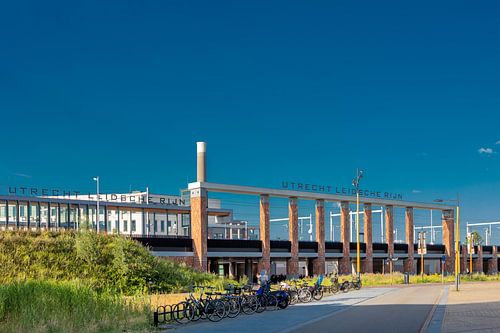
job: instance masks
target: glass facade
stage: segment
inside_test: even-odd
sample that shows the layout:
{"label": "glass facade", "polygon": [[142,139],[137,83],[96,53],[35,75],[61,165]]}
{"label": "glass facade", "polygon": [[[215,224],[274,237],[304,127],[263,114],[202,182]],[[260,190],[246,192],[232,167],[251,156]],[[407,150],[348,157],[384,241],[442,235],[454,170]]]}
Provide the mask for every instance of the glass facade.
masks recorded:
{"label": "glass facade", "polygon": [[29,225],[31,229],[35,229],[40,227],[39,205],[38,203],[37,203],[30,203],[30,208],[29,221]]}
{"label": "glass facade", "polygon": [[[65,203],[60,201],[56,202],[0,200],[0,229],[14,229],[18,228],[27,229],[48,229],[52,230],[65,229],[71,229],[75,230],[86,228],[97,229],[97,209],[96,205],[81,203]],[[154,209],[127,207],[115,207],[102,204],[100,208],[100,232],[134,235],[184,237],[190,237],[190,214],[158,209]]]}
{"label": "glass facade", "polygon": [[68,227],[71,229],[77,229],[78,223],[78,219],[79,209],[78,205],[69,205],[69,223]]}
{"label": "glass facade", "polygon": [[7,201],[0,201],[0,226],[4,227],[5,225],[6,227],[7,217]]}
{"label": "glass facade", "polygon": [[9,201],[8,204],[8,211],[7,215],[8,219],[7,227],[10,228],[15,228],[17,224],[17,214],[18,210],[17,207],[16,202],[12,201]]}

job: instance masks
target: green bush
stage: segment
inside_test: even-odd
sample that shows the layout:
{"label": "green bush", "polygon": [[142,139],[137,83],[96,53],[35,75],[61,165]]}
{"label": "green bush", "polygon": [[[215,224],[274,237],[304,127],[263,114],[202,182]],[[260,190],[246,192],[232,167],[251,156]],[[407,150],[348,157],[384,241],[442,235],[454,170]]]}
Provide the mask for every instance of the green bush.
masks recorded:
{"label": "green bush", "polygon": [[149,326],[149,310],[145,302],[138,298],[129,299],[104,293],[98,293],[88,287],[76,283],[64,282],[26,281],[0,285],[0,332],[63,332],[67,333],[78,332],[106,332],[145,331]]}
{"label": "green bush", "polygon": [[191,284],[209,283],[216,279],[213,275],[197,272],[185,265],[154,257],[149,250],[134,240],[118,235],[97,234],[89,231],[75,232],[51,232],[5,231],[0,233],[0,284],[29,280],[79,281],[97,291],[103,291],[129,295],[145,293],[150,286],[154,291],[159,290],[166,292],[187,290]]}

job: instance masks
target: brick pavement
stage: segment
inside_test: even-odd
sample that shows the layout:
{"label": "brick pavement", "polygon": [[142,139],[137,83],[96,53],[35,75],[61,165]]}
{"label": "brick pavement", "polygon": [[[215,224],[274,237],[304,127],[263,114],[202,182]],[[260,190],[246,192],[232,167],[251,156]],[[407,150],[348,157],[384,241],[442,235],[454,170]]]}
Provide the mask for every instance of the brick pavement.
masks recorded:
{"label": "brick pavement", "polygon": [[458,332],[500,332],[500,283],[494,282],[486,282],[484,283],[478,283],[462,284],[459,292],[454,291],[453,287],[450,287],[441,333]]}

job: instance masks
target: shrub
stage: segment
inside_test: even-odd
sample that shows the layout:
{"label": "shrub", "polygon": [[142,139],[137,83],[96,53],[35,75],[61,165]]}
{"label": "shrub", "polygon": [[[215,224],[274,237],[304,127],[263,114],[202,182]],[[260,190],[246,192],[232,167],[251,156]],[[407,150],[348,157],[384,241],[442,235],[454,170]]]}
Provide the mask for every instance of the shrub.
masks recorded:
{"label": "shrub", "polygon": [[188,290],[189,286],[193,284],[208,283],[216,279],[213,275],[198,272],[184,265],[155,257],[141,244],[131,239],[118,235],[97,234],[89,231],[75,232],[71,231],[59,232],[4,231],[0,233],[0,283],[9,283],[26,280],[79,281],[97,291],[103,291],[131,295],[144,293],[150,288],[167,292]]}

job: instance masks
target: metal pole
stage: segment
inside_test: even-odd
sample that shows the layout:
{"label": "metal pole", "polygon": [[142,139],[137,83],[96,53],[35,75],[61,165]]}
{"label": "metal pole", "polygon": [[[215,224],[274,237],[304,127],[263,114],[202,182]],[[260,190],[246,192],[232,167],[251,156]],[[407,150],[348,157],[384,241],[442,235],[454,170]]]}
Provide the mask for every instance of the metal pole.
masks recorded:
{"label": "metal pole", "polygon": [[349,214],[350,220],[350,242],[354,241],[353,240],[353,224],[352,213],[350,210]]}
{"label": "metal pole", "polygon": [[312,240],[312,214],[310,214],[309,219],[310,219],[309,228],[310,226],[309,231],[309,238],[311,242]]}
{"label": "metal pole", "polygon": [[99,176],[98,176],[93,179],[96,181],[96,187],[97,192],[96,199],[96,228],[98,234],[100,231],[100,204],[99,192],[100,180]]}
{"label": "metal pole", "polygon": [[460,277],[460,229],[459,225],[460,209],[459,205],[457,205],[456,210],[456,219],[455,223],[456,229],[455,234],[455,283],[456,291],[459,291]]}
{"label": "metal pole", "polygon": [[469,252],[470,257],[470,261],[469,265],[470,269],[470,275],[472,278],[473,268],[473,260],[472,255],[474,251],[474,238],[472,232],[469,236],[470,249],[472,249]]}
{"label": "metal pole", "polygon": [[330,213],[330,239],[333,243],[334,240],[333,227],[333,218],[331,210]]}
{"label": "metal pole", "polygon": [[357,201],[356,205],[357,205],[356,221],[357,235],[356,233],[357,239],[357,271],[358,277],[360,274],[360,241],[359,222],[359,191],[357,187],[356,189],[356,193]]}
{"label": "metal pole", "polygon": [[384,222],[383,215],[384,215],[383,206],[381,206],[381,213],[380,217],[381,227],[381,243],[384,243],[384,233],[383,235],[384,230],[383,226]]}
{"label": "metal pole", "polygon": [[435,234],[434,235],[433,220],[433,212],[434,211],[430,210],[431,224],[430,222],[431,230],[431,244],[434,244]]}

